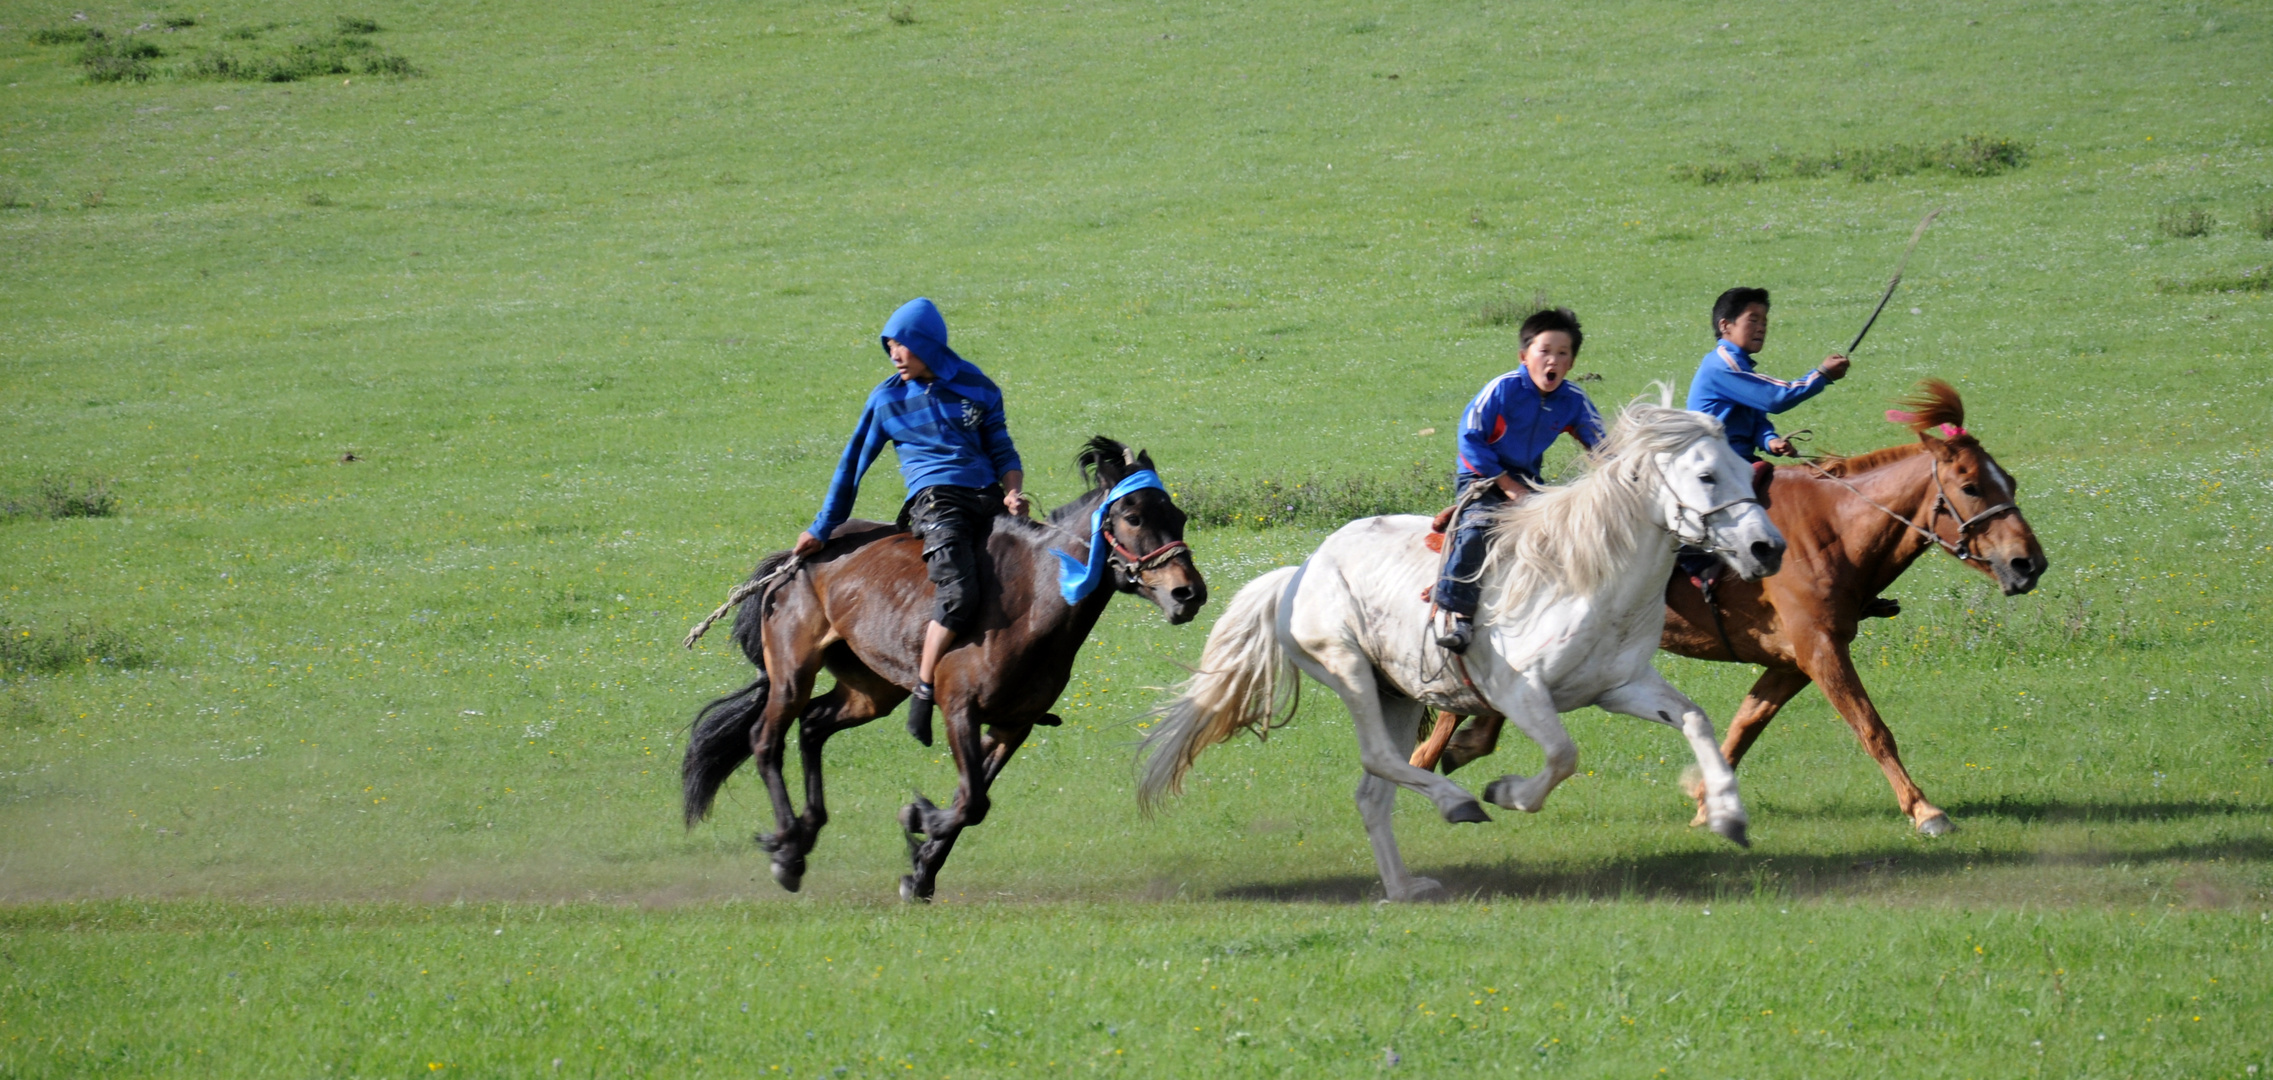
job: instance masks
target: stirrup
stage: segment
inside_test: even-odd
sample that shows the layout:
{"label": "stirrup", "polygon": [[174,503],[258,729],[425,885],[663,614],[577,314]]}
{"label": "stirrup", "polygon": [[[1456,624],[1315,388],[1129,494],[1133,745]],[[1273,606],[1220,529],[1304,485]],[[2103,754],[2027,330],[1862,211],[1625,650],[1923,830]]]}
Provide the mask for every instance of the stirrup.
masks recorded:
{"label": "stirrup", "polygon": [[1436,643],[1441,647],[1455,654],[1463,654],[1473,641],[1473,623],[1470,617],[1454,613],[1446,613],[1444,619],[1444,629],[1436,638]]}
{"label": "stirrup", "polygon": [[933,743],[932,717],[934,702],[934,690],[930,683],[920,683],[909,699],[909,707],[906,723],[908,733],[923,746],[930,747]]}

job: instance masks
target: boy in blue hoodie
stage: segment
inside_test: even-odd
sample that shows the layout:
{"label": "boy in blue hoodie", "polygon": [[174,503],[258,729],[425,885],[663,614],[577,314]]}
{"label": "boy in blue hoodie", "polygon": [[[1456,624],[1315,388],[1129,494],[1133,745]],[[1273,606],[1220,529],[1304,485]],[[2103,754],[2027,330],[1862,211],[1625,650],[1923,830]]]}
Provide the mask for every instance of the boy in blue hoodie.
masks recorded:
{"label": "boy in blue hoodie", "polygon": [[1457,477],[1462,496],[1448,528],[1450,544],[1433,600],[1447,616],[1437,644],[1455,653],[1464,653],[1472,642],[1474,617],[1480,597],[1478,576],[1488,548],[1487,534],[1493,512],[1520,498],[1537,482],[1544,452],[1557,438],[1566,433],[1590,450],[1605,437],[1601,418],[1585,393],[1566,381],[1584,337],[1577,316],[1564,307],[1538,311],[1524,321],[1519,330],[1521,366],[1488,382],[1464,411],[1458,434]]}
{"label": "boy in blue hoodie", "polygon": [[1000,389],[977,367],[950,350],[945,319],[930,300],[918,297],[896,310],[879,336],[896,372],[872,390],[839,463],[818,516],[792,549],[801,558],[820,552],[833,531],[849,517],[862,479],[886,442],[894,445],[909,498],[901,516],[923,540],[923,554],[938,596],[934,616],[927,626],[907,721],[909,733],[925,746],[932,745],[933,677],[941,655],[967,630],[981,609],[977,555],[999,512],[1024,516],[1032,505],[1023,491],[1022,463],[1008,432]]}

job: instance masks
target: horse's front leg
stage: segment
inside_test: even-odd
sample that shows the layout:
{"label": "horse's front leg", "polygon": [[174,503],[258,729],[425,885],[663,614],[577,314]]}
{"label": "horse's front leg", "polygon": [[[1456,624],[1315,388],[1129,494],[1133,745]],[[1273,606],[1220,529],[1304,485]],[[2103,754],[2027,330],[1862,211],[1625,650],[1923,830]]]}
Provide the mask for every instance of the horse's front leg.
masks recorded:
{"label": "horse's front leg", "polygon": [[909,839],[913,872],[901,879],[901,896],[908,901],[928,901],[934,894],[937,876],[963,829],[982,823],[991,808],[990,785],[1031,732],[1033,723],[993,726],[985,730],[967,706],[946,709],[947,729],[958,774],[958,789],[949,807],[937,807],[919,793],[901,812],[900,822]]}
{"label": "horse's front leg", "polygon": [[[1808,675],[1794,669],[1769,667],[1758,679],[1732,718],[1722,744],[1722,752],[1731,770],[1736,769],[1749,748],[1786,703],[1810,682]],[[1691,826],[1703,826],[1709,822],[1709,813],[1704,801],[1703,785],[1697,784],[1688,792],[1697,805]]]}
{"label": "horse's front leg", "polygon": [[1723,756],[1708,716],[1697,704],[1666,682],[1653,668],[1644,668],[1641,676],[1604,694],[1595,704],[1604,709],[1661,723],[1680,731],[1691,746],[1704,789],[1703,800],[1710,829],[1740,846],[1750,847],[1746,834],[1748,818],[1737,791],[1734,773]]}
{"label": "horse's front leg", "polygon": [[[1538,812],[1551,792],[1576,771],[1578,753],[1545,686],[1524,673],[1511,671],[1481,687],[1491,705],[1535,742],[1543,754],[1543,769],[1531,778],[1511,773],[1502,776],[1486,785],[1483,798],[1499,806],[1528,813]],[[1496,742],[1497,725],[1493,726],[1493,737]]]}
{"label": "horse's front leg", "polygon": [[1920,834],[1938,837],[1955,829],[1946,813],[1926,799],[1901,762],[1895,738],[1887,728],[1853,666],[1848,645],[1826,637],[1802,647],[1800,660],[1808,675],[1814,678],[1831,704],[1849,724],[1884,773],[1903,811]]}

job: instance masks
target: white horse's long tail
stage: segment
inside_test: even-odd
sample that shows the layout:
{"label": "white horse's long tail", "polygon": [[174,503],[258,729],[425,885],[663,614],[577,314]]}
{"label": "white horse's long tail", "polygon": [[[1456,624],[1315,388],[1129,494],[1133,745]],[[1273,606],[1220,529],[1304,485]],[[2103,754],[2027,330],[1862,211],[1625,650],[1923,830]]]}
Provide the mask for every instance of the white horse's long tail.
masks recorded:
{"label": "white horse's long tail", "polygon": [[1143,741],[1138,794],[1140,808],[1149,814],[1165,794],[1181,794],[1183,778],[1200,753],[1243,729],[1266,733],[1282,709],[1291,714],[1300,675],[1278,645],[1275,624],[1282,594],[1299,568],[1288,566],[1263,575],[1241,588],[1208,636],[1199,670],[1177,687],[1176,697],[1152,711],[1157,724]]}

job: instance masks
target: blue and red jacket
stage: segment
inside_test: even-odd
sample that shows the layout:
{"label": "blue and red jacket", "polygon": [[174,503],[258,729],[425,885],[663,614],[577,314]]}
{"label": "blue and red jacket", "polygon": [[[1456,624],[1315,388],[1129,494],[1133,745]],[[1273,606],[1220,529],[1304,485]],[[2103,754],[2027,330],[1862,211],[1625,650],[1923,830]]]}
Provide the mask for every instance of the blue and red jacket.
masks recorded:
{"label": "blue and red jacket", "polygon": [[980,369],[948,348],[945,322],[929,299],[917,298],[896,311],[879,340],[897,340],[919,356],[935,377],[925,382],[904,381],[894,373],[871,391],[855,430],[844,449],[823,504],[809,531],[823,541],[850,516],[862,479],[887,442],[894,445],[908,495],[938,484],[983,488],[999,482],[1003,474],[1023,467],[1008,431],[1000,389]]}
{"label": "blue and red jacket", "polygon": [[1464,411],[1458,438],[1458,475],[1462,482],[1507,475],[1537,481],[1544,453],[1557,437],[1567,433],[1590,450],[1606,436],[1601,418],[1586,394],[1567,380],[1550,393],[1541,394],[1526,369],[1520,367],[1488,382]]}
{"label": "blue and red jacket", "polygon": [[1740,455],[1751,461],[1777,434],[1767,415],[1786,411],[1820,393],[1831,384],[1818,368],[1797,381],[1784,381],[1756,372],[1754,359],[1745,350],[1724,338],[1703,359],[1688,394],[1687,409],[1714,416],[1722,422],[1727,439]]}

